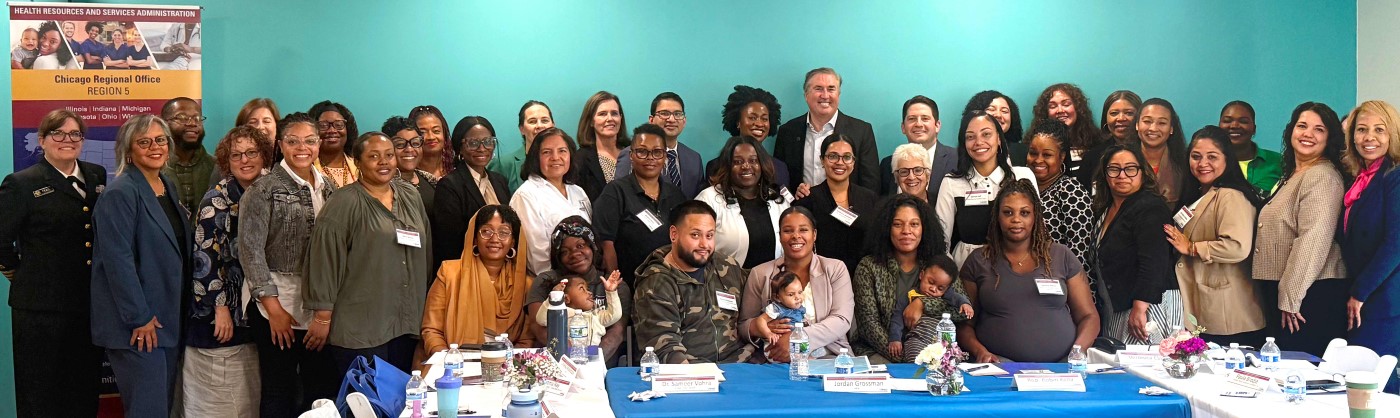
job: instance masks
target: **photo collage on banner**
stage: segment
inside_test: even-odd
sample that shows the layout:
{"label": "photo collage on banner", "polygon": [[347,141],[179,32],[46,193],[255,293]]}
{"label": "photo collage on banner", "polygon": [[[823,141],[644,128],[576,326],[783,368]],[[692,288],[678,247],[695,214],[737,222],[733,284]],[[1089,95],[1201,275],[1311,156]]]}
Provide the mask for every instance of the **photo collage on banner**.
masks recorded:
{"label": "photo collage on banner", "polygon": [[[114,148],[118,127],[130,117],[142,114],[159,114],[164,101],[181,96],[201,101],[202,33],[200,8],[189,6],[86,5],[63,3],[10,3],[10,49],[12,85],[14,172],[38,163],[43,157],[37,126],[45,114],[55,109],[65,108],[81,116],[87,129],[80,159],[105,166],[110,177],[115,175],[117,165]],[[104,358],[100,417],[121,417],[122,410],[114,378]]]}
{"label": "photo collage on banner", "polygon": [[119,126],[130,117],[141,114],[159,114],[161,105],[168,99],[182,96],[201,101],[202,33],[199,8],[188,6],[107,6],[58,3],[11,3],[10,37],[12,86],[14,171],[19,171],[43,159],[36,127],[45,113],[58,108],[67,108],[82,117],[88,130],[80,159],[105,166],[110,176],[114,176],[116,167],[114,143]]}

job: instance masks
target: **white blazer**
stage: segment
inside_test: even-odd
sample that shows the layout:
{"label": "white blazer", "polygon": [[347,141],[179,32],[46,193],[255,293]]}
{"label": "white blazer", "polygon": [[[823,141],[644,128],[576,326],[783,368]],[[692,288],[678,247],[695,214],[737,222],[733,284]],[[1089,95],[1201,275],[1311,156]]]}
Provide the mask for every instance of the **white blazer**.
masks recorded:
{"label": "white blazer", "polygon": [[[717,214],[716,225],[715,252],[719,255],[725,255],[732,256],[739,265],[743,266],[748,251],[749,239],[749,232],[742,217],[738,203],[729,203],[724,196],[712,186],[700,192],[695,199],[709,205]],[[782,253],[778,235],[779,228],[778,223],[780,213],[789,208],[794,199],[785,187],[779,187],[783,202],[768,201],[769,216],[773,226],[775,247],[774,254],[769,260],[781,257]]]}

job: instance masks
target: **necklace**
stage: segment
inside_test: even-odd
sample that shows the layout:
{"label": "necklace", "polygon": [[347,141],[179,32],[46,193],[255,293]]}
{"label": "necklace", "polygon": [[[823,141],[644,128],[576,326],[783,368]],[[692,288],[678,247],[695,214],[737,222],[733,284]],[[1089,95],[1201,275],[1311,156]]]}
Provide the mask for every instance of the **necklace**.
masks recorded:
{"label": "necklace", "polygon": [[[1023,266],[1024,262],[1031,257],[1029,251],[1028,253],[1021,257],[1019,261],[1015,261],[1016,266],[1019,267]],[[1008,261],[1011,261],[1009,255],[1008,256]]]}

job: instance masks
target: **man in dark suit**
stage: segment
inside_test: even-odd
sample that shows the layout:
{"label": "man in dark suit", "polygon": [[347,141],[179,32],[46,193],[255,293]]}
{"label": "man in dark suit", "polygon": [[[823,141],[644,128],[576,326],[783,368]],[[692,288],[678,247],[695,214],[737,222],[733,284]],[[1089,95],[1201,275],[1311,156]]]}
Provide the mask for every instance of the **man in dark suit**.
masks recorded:
{"label": "man in dark suit", "polygon": [[[955,149],[937,142],[941,126],[938,107],[934,100],[919,94],[904,103],[901,130],[910,143],[923,145],[928,151],[931,162],[930,166],[931,170],[928,188],[928,196],[931,201],[937,197],[943,178],[956,167],[957,154]],[[881,188],[879,190],[882,196],[897,194],[899,190],[893,171],[892,156],[887,156],[880,161]]]}
{"label": "man in dark suit", "polygon": [[849,138],[854,149],[856,166],[852,178],[856,184],[871,190],[880,190],[879,160],[875,136],[869,123],[848,115],[839,114],[839,106],[841,78],[833,69],[824,67],[808,71],[804,83],[804,95],[809,109],[808,113],[790,120],[779,127],[773,156],[786,164],[792,172],[787,187],[796,194],[801,184],[814,186],[826,180],[819,156],[821,142],[830,135],[844,135]]}
{"label": "man in dark suit", "polygon": [[[700,191],[709,186],[700,154],[677,140],[687,125],[686,115],[684,109],[684,103],[680,96],[673,92],[662,92],[652,102],[648,123],[660,126],[666,132],[665,145],[667,149],[667,159],[660,178],[680,187],[687,199],[693,199]],[[630,174],[631,168],[630,147],[619,152],[616,179]]]}
{"label": "man in dark suit", "polygon": [[77,115],[65,110],[50,112],[40,124],[40,145],[44,151],[43,158],[36,164],[7,176],[0,185],[0,272],[11,281],[9,304],[12,308],[16,404],[12,410],[25,417],[93,417],[97,412],[102,350],[93,344],[90,332],[90,295],[92,244],[94,240],[91,217],[93,208],[106,183],[106,171],[102,166],[76,160],[82,149],[84,129]]}

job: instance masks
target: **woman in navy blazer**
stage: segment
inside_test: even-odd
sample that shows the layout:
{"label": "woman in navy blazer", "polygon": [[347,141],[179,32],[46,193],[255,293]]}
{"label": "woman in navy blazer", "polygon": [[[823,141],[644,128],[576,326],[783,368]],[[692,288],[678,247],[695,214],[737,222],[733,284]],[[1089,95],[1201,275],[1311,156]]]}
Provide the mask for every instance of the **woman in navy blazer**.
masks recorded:
{"label": "woman in navy blazer", "polygon": [[[1343,258],[1348,271],[1355,279],[1350,292],[1351,297],[1347,305],[1348,313],[1349,343],[1374,349],[1378,354],[1400,355],[1400,304],[1400,170],[1394,169],[1400,161],[1400,117],[1395,108],[1383,101],[1366,101],[1355,109],[1348,118],[1352,122],[1346,133],[1348,147],[1342,159],[1348,175],[1356,178],[1344,197],[1344,210],[1338,234]],[[1388,373],[1387,392],[1396,393],[1399,388],[1395,373]]]}
{"label": "woman in navy blazer", "polygon": [[168,160],[171,142],[168,124],[153,115],[139,115],[120,126],[116,148],[118,163],[117,174],[96,203],[93,222],[95,230],[91,292],[91,321],[93,343],[105,349],[115,376],[127,417],[165,417],[170,409],[180,343],[182,287],[191,275],[190,255],[194,248],[187,210],[179,205],[175,184],[160,172]]}

